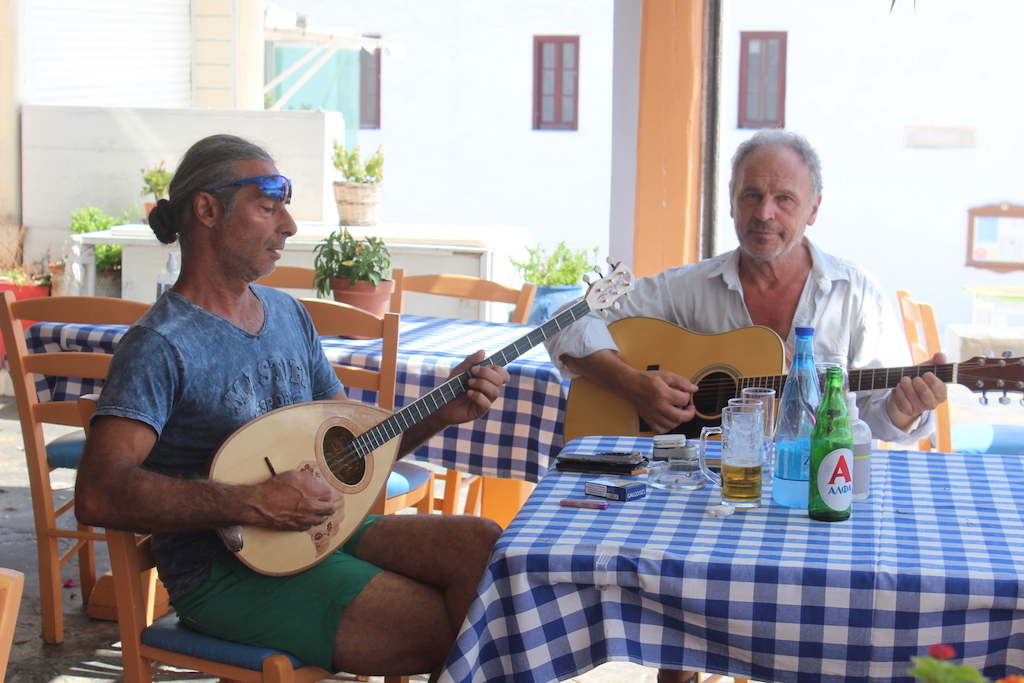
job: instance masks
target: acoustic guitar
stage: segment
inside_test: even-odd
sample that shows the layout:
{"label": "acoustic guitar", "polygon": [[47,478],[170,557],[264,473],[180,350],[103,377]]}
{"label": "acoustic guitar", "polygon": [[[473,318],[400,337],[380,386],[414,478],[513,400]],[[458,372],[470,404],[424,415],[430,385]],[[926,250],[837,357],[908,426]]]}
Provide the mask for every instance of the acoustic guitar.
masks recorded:
{"label": "acoustic guitar", "polygon": [[[337,512],[323,523],[303,532],[280,531],[256,526],[243,526],[219,531],[223,540],[245,565],[264,575],[287,575],[297,573],[323,560],[349,539],[365,519],[386,484],[404,432],[468,390],[469,370],[453,377],[396,413],[361,403],[342,401],[314,401],[279,408],[252,420],[231,435],[212,458],[209,478],[232,484],[256,484],[284,471],[303,468],[332,487]],[[583,298],[480,364],[503,366],[592,311],[612,307],[617,299],[633,289],[633,275],[623,264],[616,264],[608,275],[590,285]]]}
{"label": "acoustic guitar", "polygon": [[[638,317],[618,320],[609,325],[609,330],[620,350],[620,358],[635,369],[666,370],[691,379],[700,388],[693,396],[696,413],[695,418],[671,431],[698,439],[702,427],[720,425],[722,408],[745,387],[773,387],[780,396],[787,377],[783,373],[785,358],[784,343],[770,328],[752,326],[720,334],[698,334],[662,320]],[[975,358],[959,363],[848,370],[849,390],[855,392],[894,388],[904,376],[915,377],[931,372],[946,383],[958,383],[976,392],[1024,392],[1024,358]],[[565,440],[593,434],[636,436],[652,436],[652,432],[626,400],[585,377],[571,380],[564,425]]]}

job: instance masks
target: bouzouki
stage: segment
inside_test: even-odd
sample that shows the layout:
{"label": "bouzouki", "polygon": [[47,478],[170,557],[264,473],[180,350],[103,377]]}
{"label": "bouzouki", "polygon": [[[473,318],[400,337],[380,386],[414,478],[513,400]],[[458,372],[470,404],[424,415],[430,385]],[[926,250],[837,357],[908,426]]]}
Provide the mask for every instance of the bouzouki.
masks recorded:
{"label": "bouzouki", "polygon": [[[621,358],[634,369],[666,370],[691,379],[700,388],[693,396],[696,414],[694,419],[678,426],[674,431],[698,439],[702,426],[720,425],[722,408],[745,387],[773,387],[780,396],[787,377],[782,373],[785,355],[783,342],[774,331],[764,327],[747,327],[724,333],[710,335],[695,333],[662,320],[638,317],[621,319],[610,324],[609,330],[619,349]],[[915,365],[904,367],[848,370],[849,390],[855,392],[894,388],[904,376],[915,377],[931,372],[946,383],[960,384],[975,392],[1024,392],[1024,358],[974,358],[960,363]],[[649,436],[653,433],[627,401],[586,378],[578,378],[571,381],[565,416],[565,440],[590,434]]]}
{"label": "bouzouki", "polygon": [[[252,420],[229,436],[211,459],[210,479],[235,484],[256,484],[284,471],[303,468],[332,487],[337,512],[323,523],[303,532],[282,531],[253,526],[242,526],[220,531],[221,537],[242,562],[259,573],[270,575],[292,575],[321,561],[344,543],[362,524],[387,481],[404,432],[468,390],[469,370],[453,377],[396,413],[361,403],[345,401],[313,401],[279,408]],[[624,265],[618,263],[608,275],[590,285],[583,298],[497,353],[483,360],[480,365],[505,365],[590,312],[610,308],[619,297],[633,289],[633,275]]]}

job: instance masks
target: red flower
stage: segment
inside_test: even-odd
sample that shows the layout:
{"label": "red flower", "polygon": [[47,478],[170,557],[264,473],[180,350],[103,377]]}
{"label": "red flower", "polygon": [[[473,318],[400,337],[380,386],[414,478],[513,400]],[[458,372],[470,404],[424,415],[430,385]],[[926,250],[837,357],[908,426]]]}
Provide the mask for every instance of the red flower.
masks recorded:
{"label": "red flower", "polygon": [[956,656],[957,653],[953,647],[947,644],[943,644],[939,643],[931,646],[928,650],[928,655],[938,660],[944,660],[951,659]]}

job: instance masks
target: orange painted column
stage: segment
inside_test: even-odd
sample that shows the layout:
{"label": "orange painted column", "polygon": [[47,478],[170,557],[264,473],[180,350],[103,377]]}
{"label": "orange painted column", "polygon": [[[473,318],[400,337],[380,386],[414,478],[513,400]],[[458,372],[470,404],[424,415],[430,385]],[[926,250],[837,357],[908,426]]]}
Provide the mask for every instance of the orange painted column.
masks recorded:
{"label": "orange painted column", "polygon": [[642,7],[634,242],[634,269],[637,275],[651,275],[669,267],[699,261],[701,153],[701,104],[704,28],[703,0],[644,0]]}

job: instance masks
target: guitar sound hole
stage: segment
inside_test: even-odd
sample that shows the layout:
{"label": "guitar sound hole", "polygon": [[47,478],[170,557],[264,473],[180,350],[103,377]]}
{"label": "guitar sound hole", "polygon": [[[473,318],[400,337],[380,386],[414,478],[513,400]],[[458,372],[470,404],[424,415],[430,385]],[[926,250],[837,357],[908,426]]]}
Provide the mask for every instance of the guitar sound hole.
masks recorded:
{"label": "guitar sound hole", "polygon": [[334,476],[342,483],[350,486],[354,486],[361,482],[365,475],[366,467],[365,459],[357,454],[352,453],[348,445],[355,437],[346,429],[339,426],[331,426],[325,433],[323,439],[323,450],[325,461]]}
{"label": "guitar sound hole", "polygon": [[700,389],[692,396],[698,415],[711,418],[720,418],[723,406],[727,405],[729,399],[737,397],[738,393],[736,379],[724,372],[712,372],[696,381]]}

